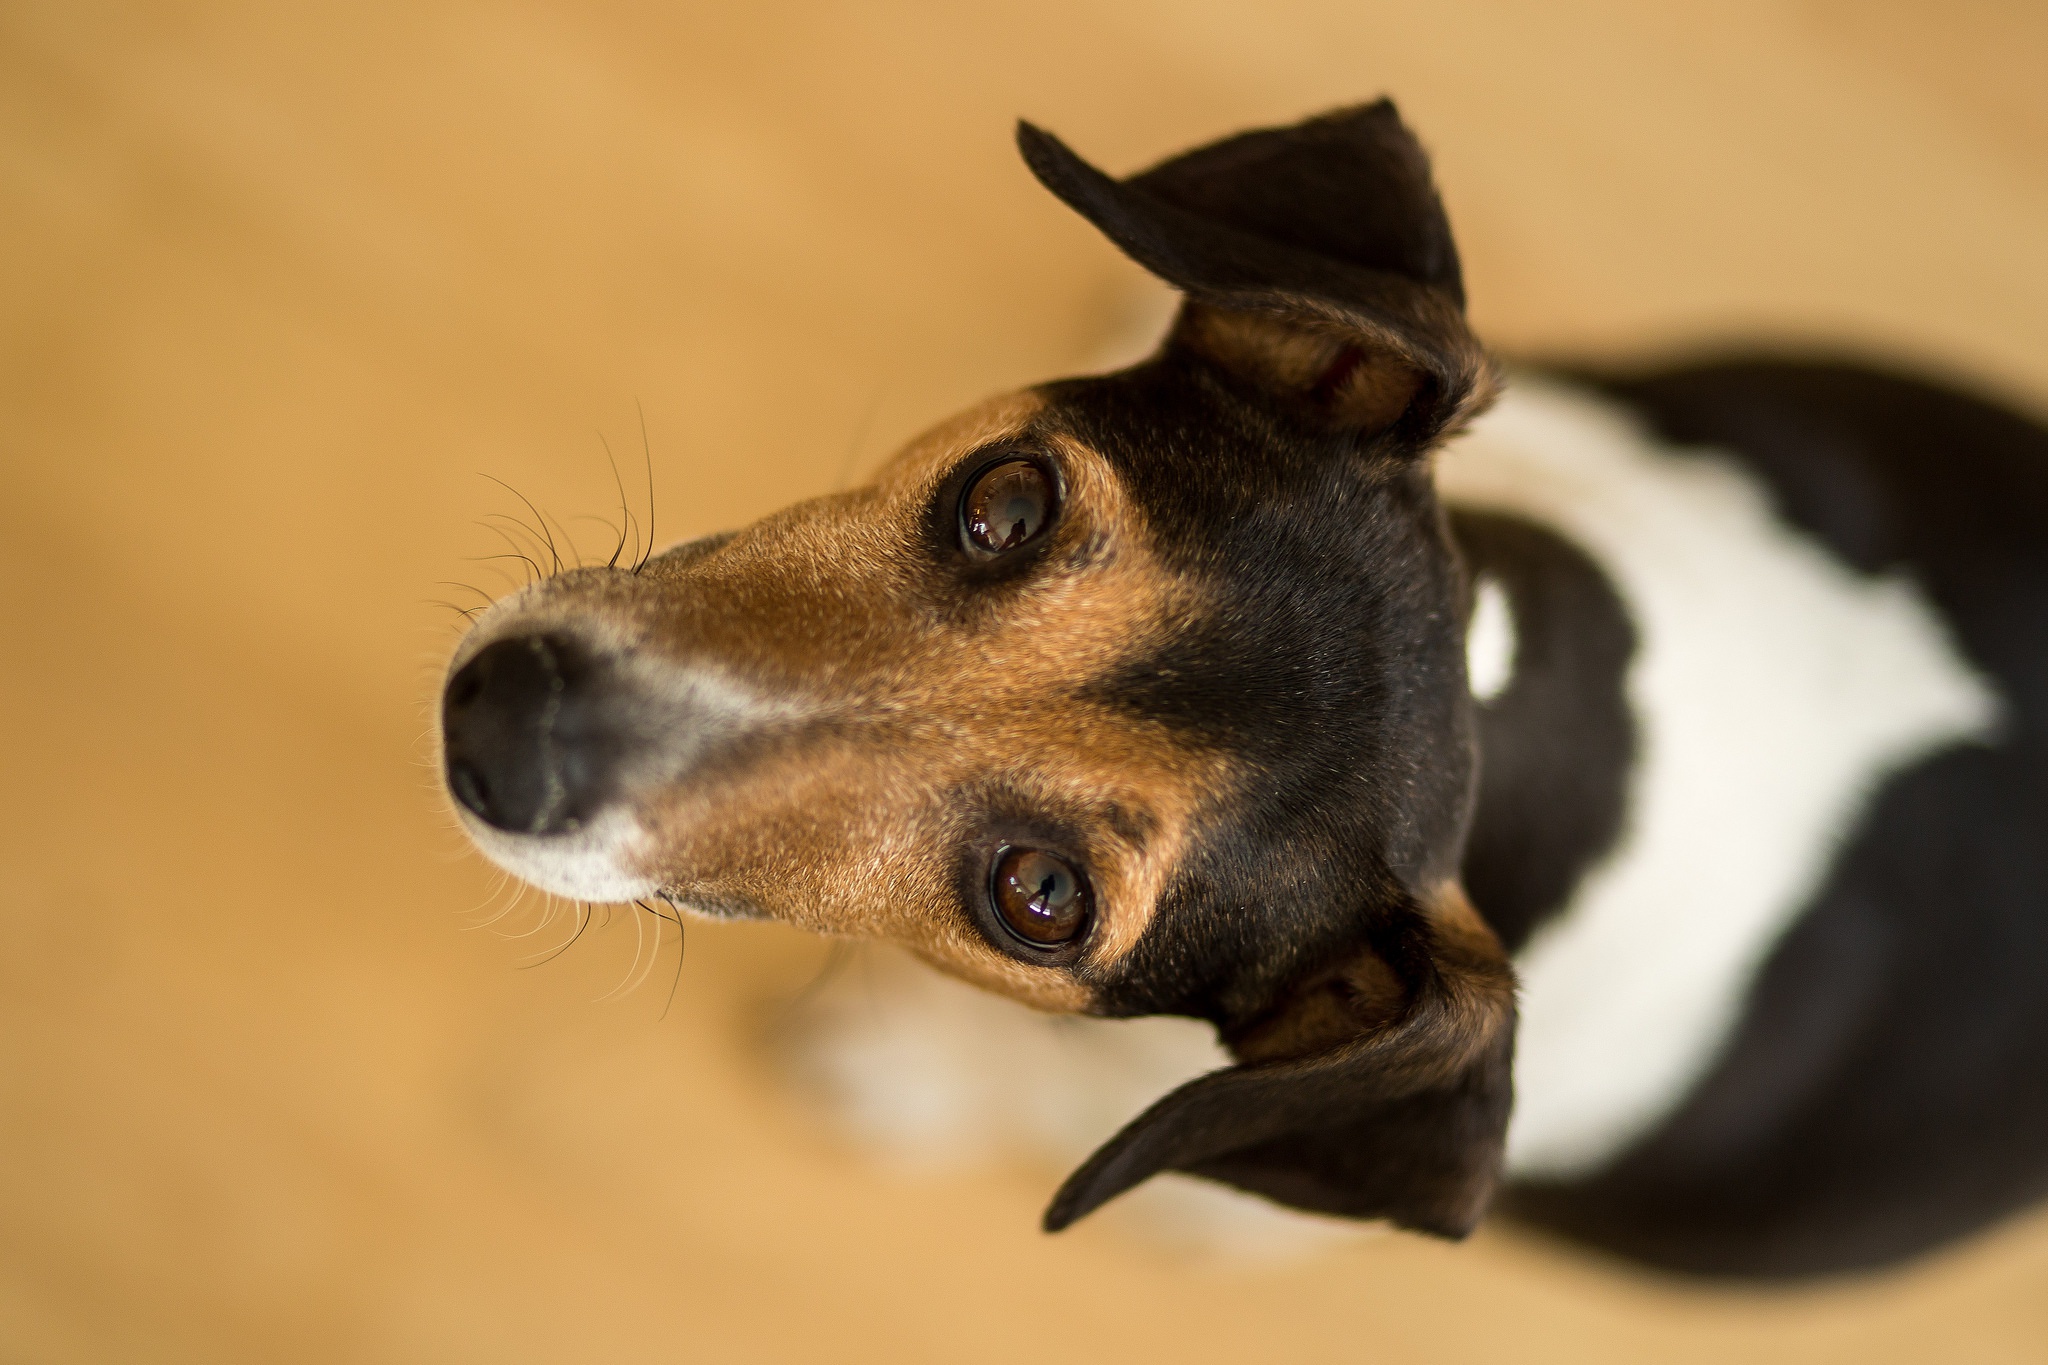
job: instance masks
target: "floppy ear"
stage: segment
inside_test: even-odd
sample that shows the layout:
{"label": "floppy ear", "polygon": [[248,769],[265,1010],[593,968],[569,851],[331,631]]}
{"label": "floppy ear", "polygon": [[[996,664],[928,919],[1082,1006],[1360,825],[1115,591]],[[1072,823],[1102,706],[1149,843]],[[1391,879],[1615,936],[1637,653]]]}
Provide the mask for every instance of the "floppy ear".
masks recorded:
{"label": "floppy ear", "polygon": [[1511,1096],[1515,980],[1497,939],[1453,883],[1428,906],[1410,904],[1360,954],[1297,990],[1282,1006],[1232,1042],[1241,1064],[1187,1082],[1130,1123],[1065,1182],[1044,1216],[1047,1230],[1056,1231],[1153,1175],[1170,1169],[1215,1179],[1303,1209],[1361,1218],[1386,1218],[1403,1227],[1451,1238],[1466,1236],[1482,1216],[1498,1179]]}
{"label": "floppy ear", "polygon": [[1104,175],[1043,130],[1019,123],[1019,149],[1038,178],[1134,259],[1188,295],[1174,338],[1245,380],[1341,428],[1370,434],[1402,422],[1424,441],[1475,415],[1498,387],[1492,364],[1466,326],[1459,262],[1424,152],[1385,99],[1287,127],[1246,133],[1183,155],[1121,182]]}

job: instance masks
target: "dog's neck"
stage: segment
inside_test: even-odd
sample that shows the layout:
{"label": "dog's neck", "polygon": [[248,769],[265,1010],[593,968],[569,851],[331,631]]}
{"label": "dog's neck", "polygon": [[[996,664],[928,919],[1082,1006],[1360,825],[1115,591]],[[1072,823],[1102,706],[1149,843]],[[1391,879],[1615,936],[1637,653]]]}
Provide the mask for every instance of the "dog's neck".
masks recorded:
{"label": "dog's neck", "polygon": [[1467,890],[1510,952],[1519,951],[1539,925],[1564,909],[1579,881],[1619,836],[1635,729],[1624,688],[1636,638],[1624,605],[1594,561],[1554,531],[1530,519],[1497,512],[1453,511],[1452,531],[1468,566],[1474,597],[1468,628],[1470,681],[1479,706],[1480,788],[1463,870]]}

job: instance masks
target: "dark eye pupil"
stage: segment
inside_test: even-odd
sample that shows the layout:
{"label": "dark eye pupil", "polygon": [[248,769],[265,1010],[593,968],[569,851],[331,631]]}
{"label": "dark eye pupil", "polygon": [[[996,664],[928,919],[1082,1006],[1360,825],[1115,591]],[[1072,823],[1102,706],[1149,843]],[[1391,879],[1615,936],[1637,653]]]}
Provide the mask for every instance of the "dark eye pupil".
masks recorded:
{"label": "dark eye pupil", "polygon": [[1050,946],[1065,943],[1077,936],[1085,922],[1090,900],[1084,883],[1070,864],[1052,854],[1030,849],[1008,848],[999,851],[992,870],[991,898],[998,913],[1011,931],[1032,944]]}
{"label": "dark eye pupil", "polygon": [[1036,463],[1023,459],[1000,462],[976,475],[963,497],[962,516],[968,549],[984,556],[994,556],[1019,547],[1037,535],[1048,519],[1052,501],[1052,487],[1046,474]]}

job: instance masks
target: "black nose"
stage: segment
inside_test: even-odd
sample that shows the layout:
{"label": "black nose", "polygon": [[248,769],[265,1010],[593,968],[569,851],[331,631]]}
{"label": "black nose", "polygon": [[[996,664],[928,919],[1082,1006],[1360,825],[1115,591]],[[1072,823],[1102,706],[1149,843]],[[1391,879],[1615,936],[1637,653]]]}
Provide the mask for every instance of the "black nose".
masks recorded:
{"label": "black nose", "polygon": [[450,679],[443,698],[443,727],[446,779],[453,794],[470,811],[498,829],[531,834],[559,833],[580,828],[611,796],[621,748],[616,725],[612,723],[604,669],[587,650],[564,637],[545,635],[504,639],[482,650]]}

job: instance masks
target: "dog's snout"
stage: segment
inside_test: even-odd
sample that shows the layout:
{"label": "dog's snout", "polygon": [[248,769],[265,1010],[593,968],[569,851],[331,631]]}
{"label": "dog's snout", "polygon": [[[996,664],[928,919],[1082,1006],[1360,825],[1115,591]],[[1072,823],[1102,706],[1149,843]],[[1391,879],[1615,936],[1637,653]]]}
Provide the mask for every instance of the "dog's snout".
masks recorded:
{"label": "dog's snout", "polygon": [[524,834],[554,834],[577,829],[610,797],[620,747],[607,716],[606,668],[583,647],[556,634],[503,639],[483,649],[449,680],[443,702],[445,773],[449,788],[465,808],[497,829]]}

